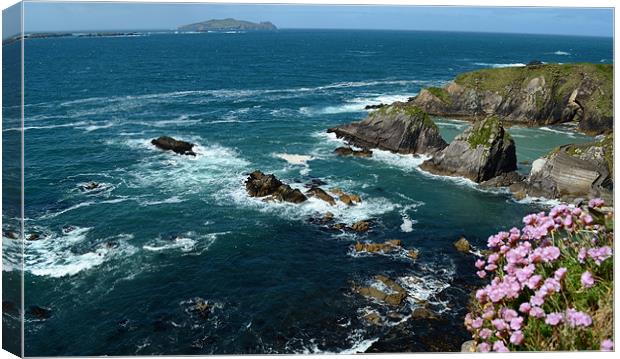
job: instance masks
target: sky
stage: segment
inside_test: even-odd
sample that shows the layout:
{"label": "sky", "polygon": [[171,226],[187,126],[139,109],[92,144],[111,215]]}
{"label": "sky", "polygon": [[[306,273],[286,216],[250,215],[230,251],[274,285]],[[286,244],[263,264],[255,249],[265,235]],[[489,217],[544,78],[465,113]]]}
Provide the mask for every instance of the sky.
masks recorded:
{"label": "sky", "polygon": [[[613,9],[558,8],[511,8],[467,7],[375,6],[299,5],[250,5],[216,4],[106,3],[78,3],[26,2],[24,10],[24,24],[26,32],[66,31],[137,30],[173,29],[185,24],[217,18],[233,18],[252,21],[270,21],[280,28],[361,29],[454,31],[551,34],[613,37]],[[6,24],[3,28],[3,38],[7,37],[9,30]]]}

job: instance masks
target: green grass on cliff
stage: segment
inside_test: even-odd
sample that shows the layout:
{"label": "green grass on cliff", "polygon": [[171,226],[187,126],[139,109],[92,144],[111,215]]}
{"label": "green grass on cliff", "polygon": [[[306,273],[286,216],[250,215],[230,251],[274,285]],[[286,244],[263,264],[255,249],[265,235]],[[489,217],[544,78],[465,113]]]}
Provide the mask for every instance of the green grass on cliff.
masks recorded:
{"label": "green grass on cliff", "polygon": [[[590,102],[582,105],[590,109],[595,109],[603,116],[613,116],[613,65],[605,64],[577,63],[576,64],[550,64],[538,66],[485,69],[464,73],[457,76],[455,82],[462,86],[475,89],[479,91],[489,91],[505,96],[513,90],[517,90],[526,87],[531,80],[537,77],[544,77],[546,89],[554,95],[554,101],[559,103],[564,102],[586,77],[595,82],[599,96],[591,96]],[[537,106],[543,106],[542,101],[537,101]]]}
{"label": "green grass on cliff", "polygon": [[436,87],[430,87],[425,89],[427,90],[427,91],[440,100],[444,103],[446,104],[450,104],[451,100],[446,90],[442,88]]}
{"label": "green grass on cliff", "polygon": [[434,128],[438,130],[437,126],[427,113],[419,107],[403,103],[397,103],[387,106],[383,107],[372,113],[370,116],[387,116],[400,114],[404,114],[410,117],[416,121],[422,121],[425,127]]}
{"label": "green grass on cliff", "polygon": [[[470,144],[470,148],[475,148],[479,145],[482,145],[488,148],[491,146],[489,139],[498,131],[501,126],[501,120],[496,116],[491,116],[474,125],[467,139],[468,143]],[[506,130],[503,136],[504,141],[509,141],[511,137]]]}
{"label": "green grass on cliff", "polygon": [[603,154],[603,158],[606,166],[610,174],[613,174],[614,167],[613,160],[613,134],[608,134],[598,141],[580,144],[573,144],[562,146],[557,147],[550,151],[545,157],[549,158],[560,151],[562,147],[566,148],[566,153],[571,156],[580,157],[584,153],[591,147],[601,147]]}

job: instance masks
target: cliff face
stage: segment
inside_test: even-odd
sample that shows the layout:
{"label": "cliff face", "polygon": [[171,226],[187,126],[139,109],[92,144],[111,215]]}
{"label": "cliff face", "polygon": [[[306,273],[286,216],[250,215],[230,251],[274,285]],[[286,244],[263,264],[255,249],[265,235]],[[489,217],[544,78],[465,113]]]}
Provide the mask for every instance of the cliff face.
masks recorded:
{"label": "cliff face", "polygon": [[574,144],[562,146],[552,151],[544,157],[533,162],[531,171],[525,182],[512,185],[511,190],[519,197],[529,196],[534,197],[556,198],[568,201],[578,198],[586,198],[601,197],[608,203],[613,203],[613,135],[608,135],[596,142],[576,145]]}
{"label": "cliff face", "polygon": [[442,138],[436,125],[425,112],[416,107],[398,102],[391,105],[383,107],[370,114],[365,120],[331,128],[327,132],[334,132],[338,138],[343,138],[350,143],[360,148],[377,148],[404,154],[432,154],[446,147],[447,143]]}
{"label": "cliff face", "polygon": [[225,19],[214,19],[182,26],[181,25],[178,29],[182,31],[194,31],[198,32],[207,31],[222,31],[241,30],[245,31],[276,30],[276,26],[270,22],[263,22],[257,23],[229,18]]}
{"label": "cliff face", "polygon": [[462,176],[477,182],[485,181],[497,176],[517,170],[516,150],[514,141],[504,129],[498,117],[490,117],[476,123],[466,131],[455,138],[448,146],[435,156],[421,165],[421,169],[435,174],[453,176]]}
{"label": "cliff face", "polygon": [[518,123],[530,125],[542,125],[573,121],[579,122],[578,128],[584,132],[592,134],[607,133],[613,131],[613,65],[591,64],[554,64],[480,70],[461,74],[451,83],[442,88],[428,88],[423,90],[410,103],[427,111],[430,115],[465,117],[485,117],[491,115],[500,116],[505,123]]}

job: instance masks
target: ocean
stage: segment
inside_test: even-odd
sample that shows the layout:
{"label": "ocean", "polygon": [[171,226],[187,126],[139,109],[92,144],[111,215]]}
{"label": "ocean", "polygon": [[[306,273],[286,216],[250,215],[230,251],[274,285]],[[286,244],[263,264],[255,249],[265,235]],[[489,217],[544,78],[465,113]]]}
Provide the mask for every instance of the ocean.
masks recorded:
{"label": "ocean", "polygon": [[[269,32],[181,34],[144,32],[143,36],[29,39],[25,40],[25,234],[38,233],[42,239],[25,243],[25,307],[40,306],[52,310],[46,320],[26,314],[25,343],[26,356],[284,353],[335,353],[455,350],[469,337],[462,323],[470,293],[483,283],[475,277],[474,256],[457,252],[452,243],[464,235],[476,248],[483,248],[489,235],[519,225],[522,215],[548,208],[550,201],[515,201],[505,190],[485,191],[466,179],[428,175],[417,168],[424,159],[376,150],[372,158],[337,157],[332,151],[343,143],[325,132],[327,128],[366,117],[365,105],[407,100],[426,86],[443,86],[461,72],[490,67],[518,66],[532,61],[612,63],[612,39],[558,36],[399,31],[281,30]],[[361,205],[333,207],[315,198],[303,204],[265,202],[247,196],[243,180],[254,170],[271,173],[297,189],[316,179],[362,197]],[[565,126],[527,128],[514,126],[508,130],[516,142],[519,171],[527,174],[530,162],[559,145],[593,140]],[[354,293],[353,286],[370,284],[379,273],[398,281],[409,292],[406,304],[395,309]],[[405,248],[417,248],[421,255],[414,261],[403,254],[363,255],[351,249],[356,241],[382,242],[389,239],[401,239]],[[329,230],[310,221],[329,211],[344,224],[372,218],[372,230],[362,234]],[[163,134],[196,143],[196,158],[156,150],[149,141]],[[470,124],[452,119],[434,118],[447,142]],[[18,276],[9,258],[18,248],[13,240],[3,237],[5,282]],[[411,312],[425,302],[440,318],[435,320],[411,319]],[[211,311],[206,317],[192,309],[200,297],[210,303]],[[97,191],[81,191],[80,186],[92,181],[102,184]],[[374,312],[381,318],[378,326],[363,317]],[[286,160],[291,155],[307,156],[304,164]],[[4,124],[4,136],[16,130]]]}

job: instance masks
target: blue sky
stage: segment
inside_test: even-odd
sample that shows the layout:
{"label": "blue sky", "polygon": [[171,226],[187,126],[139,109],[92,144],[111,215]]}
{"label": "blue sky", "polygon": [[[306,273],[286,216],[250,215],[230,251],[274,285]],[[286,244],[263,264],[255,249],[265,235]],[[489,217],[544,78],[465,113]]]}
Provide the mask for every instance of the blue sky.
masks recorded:
{"label": "blue sky", "polygon": [[25,3],[25,32],[50,31],[173,29],[181,25],[216,18],[230,17],[253,21],[271,21],[281,28],[380,29],[458,31],[552,34],[598,36],[613,37],[613,11],[609,9],[559,8],[515,8],[447,7],[381,6],[272,5],[186,4],[102,3]]}

